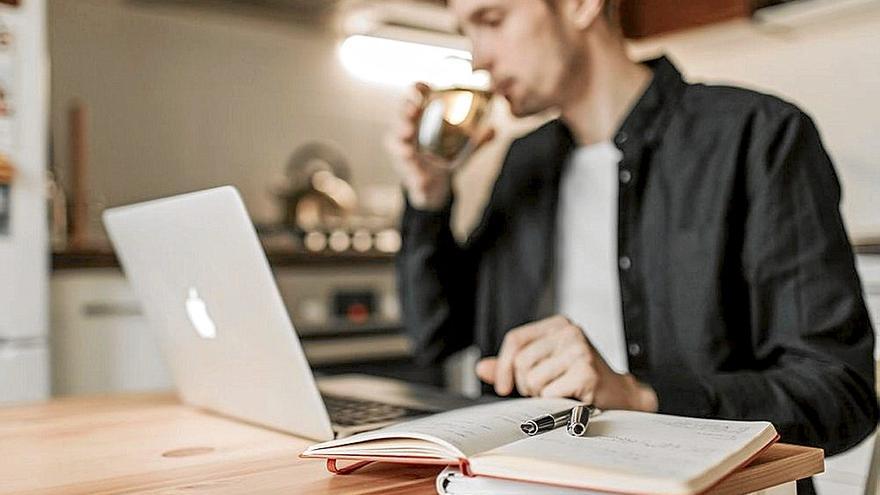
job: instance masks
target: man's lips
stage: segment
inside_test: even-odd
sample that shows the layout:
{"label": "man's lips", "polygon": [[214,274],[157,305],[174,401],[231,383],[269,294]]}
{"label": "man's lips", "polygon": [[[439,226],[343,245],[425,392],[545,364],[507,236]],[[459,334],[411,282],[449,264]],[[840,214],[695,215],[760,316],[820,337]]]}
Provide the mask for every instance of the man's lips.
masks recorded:
{"label": "man's lips", "polygon": [[493,87],[492,92],[501,96],[508,97],[513,83],[513,79],[507,79],[501,81]]}

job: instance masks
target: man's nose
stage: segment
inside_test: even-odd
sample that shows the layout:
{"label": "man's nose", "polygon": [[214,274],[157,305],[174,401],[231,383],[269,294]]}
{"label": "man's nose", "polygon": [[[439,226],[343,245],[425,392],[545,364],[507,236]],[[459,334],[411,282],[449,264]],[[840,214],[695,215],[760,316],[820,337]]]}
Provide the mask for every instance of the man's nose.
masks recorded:
{"label": "man's nose", "polygon": [[475,43],[472,52],[472,67],[474,71],[481,70],[487,71],[491,73],[492,65],[491,58],[485,50],[480,49]]}

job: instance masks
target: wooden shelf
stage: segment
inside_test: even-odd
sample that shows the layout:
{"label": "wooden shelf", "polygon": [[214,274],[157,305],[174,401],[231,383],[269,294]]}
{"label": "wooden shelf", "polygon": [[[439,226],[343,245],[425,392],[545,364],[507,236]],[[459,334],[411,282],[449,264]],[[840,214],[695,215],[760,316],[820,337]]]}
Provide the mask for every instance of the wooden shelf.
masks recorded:
{"label": "wooden shelf", "polygon": [[[383,265],[394,263],[395,254],[375,251],[362,253],[357,252],[335,253],[329,252],[311,253],[292,251],[271,250],[266,253],[270,263],[274,267],[345,266]],[[111,249],[103,247],[96,247],[56,252],[52,252],[52,270],[59,270],[97,268],[119,268],[118,259]]]}

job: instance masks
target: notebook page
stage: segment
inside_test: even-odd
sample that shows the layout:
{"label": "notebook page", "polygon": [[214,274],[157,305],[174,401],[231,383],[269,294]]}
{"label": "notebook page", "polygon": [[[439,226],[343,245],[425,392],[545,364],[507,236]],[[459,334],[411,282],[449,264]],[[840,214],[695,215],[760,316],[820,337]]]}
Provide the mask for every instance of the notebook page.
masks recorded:
{"label": "notebook page", "polygon": [[378,430],[320,444],[311,447],[303,454],[333,454],[333,447],[351,446],[344,451],[351,453],[359,443],[367,446],[368,441],[393,438],[409,438],[425,440],[444,446],[454,455],[467,457],[527,437],[520,429],[520,423],[540,415],[568,409],[579,403],[568,399],[550,399],[530,398],[528,399],[514,399],[453,410],[383,428]]}
{"label": "notebook page", "polygon": [[608,492],[601,492],[526,482],[513,481],[479,476],[473,477],[465,476],[457,467],[447,467],[437,476],[435,486],[439,495],[608,495]]}
{"label": "notebook page", "polygon": [[738,454],[758,437],[765,437],[768,443],[775,435],[775,430],[768,422],[752,422],[709,420],[627,411],[606,411],[591,420],[586,437],[580,438],[568,435],[563,428],[505,445],[471,459],[471,464],[476,474],[481,474],[481,467],[496,466],[504,463],[498,457],[526,459],[529,463],[515,463],[518,467],[524,464],[536,471],[546,471],[551,464],[556,467],[568,465],[595,472],[618,476],[685,481],[694,479],[717,467],[734,454]]}

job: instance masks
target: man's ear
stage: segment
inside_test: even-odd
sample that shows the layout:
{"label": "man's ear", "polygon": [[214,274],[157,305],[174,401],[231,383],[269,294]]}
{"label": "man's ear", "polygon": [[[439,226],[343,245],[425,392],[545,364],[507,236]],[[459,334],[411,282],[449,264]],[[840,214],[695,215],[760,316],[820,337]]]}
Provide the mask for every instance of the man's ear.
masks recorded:
{"label": "man's ear", "polygon": [[605,3],[612,0],[567,0],[565,1],[569,17],[573,25],[582,30],[591,26],[598,16],[602,15]]}

